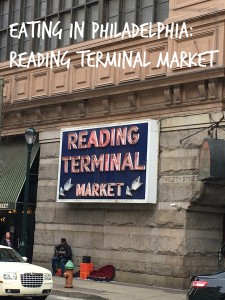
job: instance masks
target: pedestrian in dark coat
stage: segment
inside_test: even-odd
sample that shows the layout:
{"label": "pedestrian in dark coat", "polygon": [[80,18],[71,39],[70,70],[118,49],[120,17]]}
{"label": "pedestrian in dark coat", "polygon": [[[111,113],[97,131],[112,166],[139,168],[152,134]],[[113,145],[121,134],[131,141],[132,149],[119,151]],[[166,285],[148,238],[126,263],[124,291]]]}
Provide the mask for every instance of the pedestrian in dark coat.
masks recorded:
{"label": "pedestrian in dark coat", "polygon": [[67,243],[66,239],[65,238],[61,238],[61,242],[60,244],[55,246],[54,253],[54,255],[52,259],[52,274],[55,275],[57,270],[57,266],[60,261],[61,273],[62,271],[62,277],[65,270],[65,265],[67,262],[67,261],[72,259],[72,252],[71,248]]}
{"label": "pedestrian in dark coat", "polygon": [[12,241],[10,232],[6,232],[6,233],[1,242],[1,245],[7,246],[13,248],[14,248],[13,242]]}

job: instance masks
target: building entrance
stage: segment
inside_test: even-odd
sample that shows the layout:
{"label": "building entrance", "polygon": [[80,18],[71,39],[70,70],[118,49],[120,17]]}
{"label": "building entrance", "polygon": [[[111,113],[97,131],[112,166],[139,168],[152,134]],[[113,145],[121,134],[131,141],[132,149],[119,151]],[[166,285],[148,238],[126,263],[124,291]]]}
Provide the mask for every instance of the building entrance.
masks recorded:
{"label": "building entrance", "polygon": [[[15,250],[19,251],[19,245],[21,234],[23,214],[24,189],[24,184],[18,196],[17,201],[15,204],[15,209],[0,209],[0,242],[4,236],[6,232],[10,231]],[[32,262],[33,252],[34,237],[35,223],[35,214],[37,195],[38,174],[39,164],[39,151],[38,151],[33,161],[30,171],[29,186],[30,186],[29,193],[29,198],[27,214],[27,244],[26,255],[28,262]]]}

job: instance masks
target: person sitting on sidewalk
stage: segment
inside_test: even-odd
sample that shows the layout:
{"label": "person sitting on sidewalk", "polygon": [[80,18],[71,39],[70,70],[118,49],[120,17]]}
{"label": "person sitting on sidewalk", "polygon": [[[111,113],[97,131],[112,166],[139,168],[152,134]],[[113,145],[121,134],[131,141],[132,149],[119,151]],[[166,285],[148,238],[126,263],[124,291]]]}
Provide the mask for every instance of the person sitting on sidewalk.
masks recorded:
{"label": "person sitting on sidewalk", "polygon": [[57,271],[57,266],[59,261],[60,263],[60,265],[62,274],[62,278],[65,271],[65,265],[67,262],[67,261],[72,259],[72,252],[71,248],[67,243],[66,239],[65,238],[61,238],[61,242],[60,244],[55,246],[54,257],[53,255],[52,262],[52,274],[55,275]]}

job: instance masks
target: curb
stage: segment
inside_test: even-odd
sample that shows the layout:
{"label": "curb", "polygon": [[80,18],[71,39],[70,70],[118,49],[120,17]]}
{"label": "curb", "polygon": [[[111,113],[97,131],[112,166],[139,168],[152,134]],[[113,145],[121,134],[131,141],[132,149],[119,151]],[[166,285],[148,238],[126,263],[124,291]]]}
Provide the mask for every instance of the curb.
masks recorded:
{"label": "curb", "polygon": [[68,292],[63,290],[57,289],[53,289],[50,295],[64,296],[67,297],[78,298],[84,300],[88,299],[89,300],[109,300],[109,298],[102,297],[98,295],[92,294],[84,293],[73,291],[68,291]]}

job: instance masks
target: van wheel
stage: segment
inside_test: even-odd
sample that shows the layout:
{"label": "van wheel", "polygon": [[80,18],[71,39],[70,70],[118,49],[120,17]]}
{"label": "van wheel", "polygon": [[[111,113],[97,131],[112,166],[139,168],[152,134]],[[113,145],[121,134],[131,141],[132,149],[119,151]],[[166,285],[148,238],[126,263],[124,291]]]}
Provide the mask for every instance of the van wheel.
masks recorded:
{"label": "van wheel", "polygon": [[35,297],[32,297],[33,300],[43,300],[47,299],[48,296],[39,296]]}

